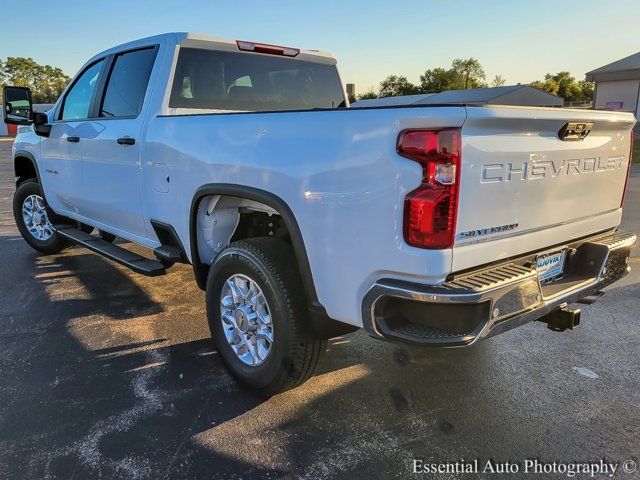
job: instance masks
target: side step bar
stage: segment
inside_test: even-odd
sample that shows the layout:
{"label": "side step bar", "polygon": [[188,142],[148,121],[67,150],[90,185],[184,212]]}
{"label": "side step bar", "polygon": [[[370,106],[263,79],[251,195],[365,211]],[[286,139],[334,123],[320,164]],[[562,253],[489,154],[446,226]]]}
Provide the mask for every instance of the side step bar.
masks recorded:
{"label": "side step bar", "polygon": [[98,237],[86,233],[69,225],[55,225],[54,228],[59,234],[75,243],[79,244],[86,248],[102,255],[129,268],[135,272],[148,276],[157,276],[165,274],[165,267],[161,262],[147,258],[106,241]]}

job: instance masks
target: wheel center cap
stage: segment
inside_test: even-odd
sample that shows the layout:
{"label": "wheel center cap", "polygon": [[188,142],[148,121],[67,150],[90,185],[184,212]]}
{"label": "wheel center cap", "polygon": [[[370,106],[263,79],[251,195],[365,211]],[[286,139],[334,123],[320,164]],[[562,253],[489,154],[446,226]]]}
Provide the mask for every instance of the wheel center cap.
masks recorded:
{"label": "wheel center cap", "polygon": [[35,213],[33,216],[33,220],[35,224],[39,225],[42,224],[42,217],[39,213]]}
{"label": "wheel center cap", "polygon": [[234,316],[236,320],[236,324],[239,330],[243,333],[247,333],[249,329],[249,322],[246,314],[243,310],[239,308],[234,312]]}

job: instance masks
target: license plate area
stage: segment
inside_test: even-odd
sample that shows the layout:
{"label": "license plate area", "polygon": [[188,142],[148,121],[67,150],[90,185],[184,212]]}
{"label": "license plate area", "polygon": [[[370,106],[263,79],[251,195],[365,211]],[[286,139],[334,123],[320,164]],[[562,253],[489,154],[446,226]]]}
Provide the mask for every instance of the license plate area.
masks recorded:
{"label": "license plate area", "polygon": [[539,279],[541,283],[548,284],[563,277],[567,252],[567,248],[546,252],[541,254],[536,257],[535,264]]}

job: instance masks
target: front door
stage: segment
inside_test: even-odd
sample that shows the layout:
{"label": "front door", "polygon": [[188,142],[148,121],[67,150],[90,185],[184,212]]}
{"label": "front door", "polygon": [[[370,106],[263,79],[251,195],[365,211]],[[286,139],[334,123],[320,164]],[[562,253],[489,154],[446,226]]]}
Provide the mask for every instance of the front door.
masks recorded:
{"label": "front door", "polygon": [[85,141],[92,136],[87,120],[90,115],[90,108],[104,60],[99,60],[86,68],[80,75],[65,95],[60,111],[56,112],[49,137],[42,140],[41,145],[41,156],[42,164],[41,179],[48,203],[55,211],[64,214],[71,214],[82,215],[82,200],[84,196],[84,191],[81,160],[82,146]]}
{"label": "front door", "polygon": [[117,54],[110,60],[103,95],[97,104],[97,118],[90,121],[90,130],[94,132],[92,138],[82,143],[82,165],[84,184],[83,212],[85,216],[109,228],[114,233],[131,237],[135,236],[146,237],[147,233],[143,215],[140,194],[141,168],[139,151],[144,118],[142,111],[146,91],[157,50],[152,47]]}

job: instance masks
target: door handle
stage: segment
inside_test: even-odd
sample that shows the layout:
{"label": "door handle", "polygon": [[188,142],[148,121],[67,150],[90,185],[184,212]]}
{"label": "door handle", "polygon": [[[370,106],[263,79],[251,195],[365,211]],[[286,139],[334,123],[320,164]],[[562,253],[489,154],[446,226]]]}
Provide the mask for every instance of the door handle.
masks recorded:
{"label": "door handle", "polygon": [[126,137],[122,137],[117,139],[117,143],[121,145],[133,145],[135,144],[135,140],[134,138]]}
{"label": "door handle", "polygon": [[67,136],[66,139],[69,142],[74,143],[78,143],[80,140],[80,138],[76,136]]}

